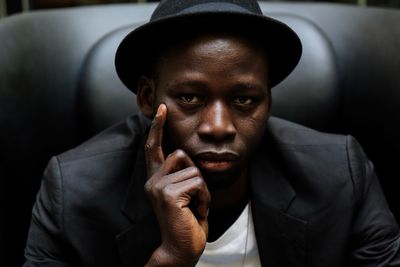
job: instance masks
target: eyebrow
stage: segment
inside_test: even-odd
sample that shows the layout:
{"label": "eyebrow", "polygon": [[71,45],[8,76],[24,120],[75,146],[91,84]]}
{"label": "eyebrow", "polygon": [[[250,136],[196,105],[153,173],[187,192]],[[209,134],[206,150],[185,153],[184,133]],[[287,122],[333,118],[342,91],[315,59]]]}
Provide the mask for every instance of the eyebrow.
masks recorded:
{"label": "eyebrow", "polygon": [[258,84],[244,82],[242,83],[237,83],[239,84],[232,86],[237,90],[247,90],[251,89],[260,90],[265,90],[269,87]]}
{"label": "eyebrow", "polygon": [[167,85],[167,90],[172,90],[178,87],[185,87],[192,88],[196,89],[201,90],[207,89],[208,85],[207,87],[206,83],[205,83],[198,80],[185,80],[183,81],[173,82]]}
{"label": "eyebrow", "polygon": [[[194,89],[199,90],[206,90],[208,89],[208,85],[204,82],[197,80],[185,80],[183,81],[173,82],[167,86],[167,90],[173,90],[178,87],[185,87]],[[252,90],[267,90],[269,86],[264,86],[259,84],[253,83],[244,82],[240,82],[231,86],[235,91]]]}

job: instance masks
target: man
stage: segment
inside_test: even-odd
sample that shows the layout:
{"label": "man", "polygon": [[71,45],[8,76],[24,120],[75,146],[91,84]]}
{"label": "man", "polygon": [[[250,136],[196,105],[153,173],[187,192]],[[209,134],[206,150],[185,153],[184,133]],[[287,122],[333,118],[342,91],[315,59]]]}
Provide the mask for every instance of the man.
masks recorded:
{"label": "man", "polygon": [[[98,135],[79,147],[53,158],[47,168],[34,210],[26,251],[26,266],[316,266],[400,266],[399,229],[388,208],[371,164],[353,138],[322,133],[285,121],[270,117],[271,88],[287,76],[298,62],[301,52],[301,44],[295,33],[284,24],[263,16],[256,1],[165,0],[161,2],[149,23],[133,31],[122,41],[116,56],[117,71],[122,81],[135,93],[142,115],[134,116]],[[145,117],[152,119],[151,127]]]}

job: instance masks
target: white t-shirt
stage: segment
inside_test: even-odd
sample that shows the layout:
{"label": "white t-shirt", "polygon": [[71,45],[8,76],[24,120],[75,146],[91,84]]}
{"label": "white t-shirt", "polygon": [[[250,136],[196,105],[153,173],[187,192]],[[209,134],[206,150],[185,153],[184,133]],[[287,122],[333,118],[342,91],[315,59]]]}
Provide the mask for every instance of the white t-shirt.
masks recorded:
{"label": "white t-shirt", "polygon": [[224,266],[228,267],[257,267],[261,266],[254,230],[254,227],[250,203],[249,202],[239,217],[223,235],[213,242],[207,243],[204,251],[196,267],[220,267]]}

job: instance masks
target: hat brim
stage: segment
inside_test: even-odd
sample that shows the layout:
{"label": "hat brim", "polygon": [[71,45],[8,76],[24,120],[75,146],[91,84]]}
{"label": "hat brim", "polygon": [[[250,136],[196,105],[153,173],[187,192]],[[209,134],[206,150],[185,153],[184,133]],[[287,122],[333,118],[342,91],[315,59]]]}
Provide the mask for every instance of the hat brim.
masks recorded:
{"label": "hat brim", "polygon": [[130,90],[136,94],[138,83],[146,65],[156,52],[157,46],[162,48],[164,43],[169,41],[163,39],[180,31],[184,32],[193,28],[214,25],[240,25],[241,28],[246,29],[256,36],[260,43],[265,49],[268,60],[269,68],[268,79],[272,88],[287,77],[297,65],[300,59],[302,51],[301,41],[293,30],[285,24],[281,22],[266,16],[244,13],[228,12],[224,12],[208,12],[183,14],[167,17],[146,23],[130,32],[121,42],[116,52],[115,63],[117,73],[121,80]]}

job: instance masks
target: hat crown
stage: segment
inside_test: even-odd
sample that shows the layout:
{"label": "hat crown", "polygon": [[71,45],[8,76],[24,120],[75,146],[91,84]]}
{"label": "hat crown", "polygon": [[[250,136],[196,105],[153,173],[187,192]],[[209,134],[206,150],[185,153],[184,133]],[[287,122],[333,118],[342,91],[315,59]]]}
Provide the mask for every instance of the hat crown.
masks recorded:
{"label": "hat crown", "polygon": [[[218,11],[232,11],[227,7],[234,5],[241,8],[246,10],[251,13],[262,15],[261,9],[257,1],[253,0],[162,0],[152,14],[151,21],[178,14],[182,12],[187,9],[196,10],[196,7],[199,7],[205,4],[213,4],[218,7]],[[199,8],[197,12],[201,12],[201,8]]]}
{"label": "hat crown", "polygon": [[132,92],[136,93],[140,77],[151,68],[149,62],[159,59],[155,51],[160,51],[165,44],[175,36],[187,36],[187,32],[199,33],[203,30],[214,29],[219,30],[232,29],[241,34],[250,33],[264,48],[268,57],[270,87],[275,86],[291,73],[299,61],[302,49],[301,42],[296,33],[285,24],[270,17],[264,16],[259,5],[256,0],[161,0],[154,12],[149,22],[131,31],[121,42],[116,53],[115,64],[117,72],[121,80]]}

